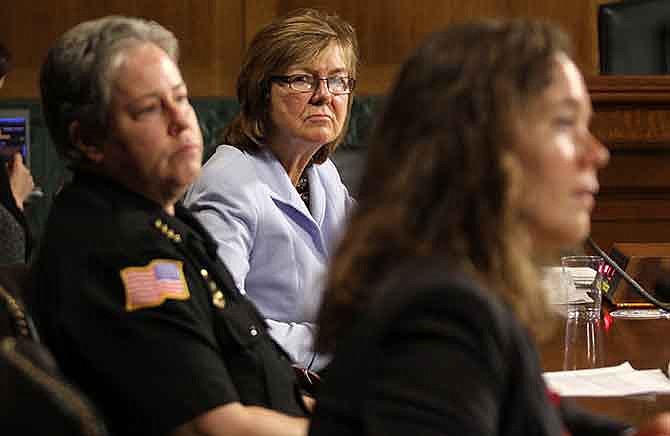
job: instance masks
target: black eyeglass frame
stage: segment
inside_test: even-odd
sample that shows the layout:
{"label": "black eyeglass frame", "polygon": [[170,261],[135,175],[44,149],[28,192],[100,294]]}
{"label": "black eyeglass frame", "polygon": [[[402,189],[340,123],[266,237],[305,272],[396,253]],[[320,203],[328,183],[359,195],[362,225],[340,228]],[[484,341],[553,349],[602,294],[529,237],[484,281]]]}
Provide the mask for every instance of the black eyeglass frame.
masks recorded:
{"label": "black eyeglass frame", "polygon": [[[348,90],[344,92],[332,92],[330,85],[330,80],[339,79],[344,79],[345,77],[341,76],[319,77],[307,74],[295,74],[293,75],[274,75],[269,78],[273,82],[280,82],[288,85],[293,90],[300,93],[312,93],[319,89],[316,82],[325,81],[326,83],[326,87],[331,94],[336,95],[347,95],[352,93],[355,87],[356,79],[350,77],[346,77],[346,80],[348,84]],[[293,84],[299,77],[312,77],[315,81],[314,87],[310,90],[302,90],[294,88]]]}

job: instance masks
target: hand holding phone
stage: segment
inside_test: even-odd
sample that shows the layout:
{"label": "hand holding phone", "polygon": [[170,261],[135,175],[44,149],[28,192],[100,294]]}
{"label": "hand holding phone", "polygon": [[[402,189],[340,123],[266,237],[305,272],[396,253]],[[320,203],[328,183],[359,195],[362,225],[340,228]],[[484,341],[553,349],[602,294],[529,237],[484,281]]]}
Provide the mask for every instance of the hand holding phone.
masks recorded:
{"label": "hand holding phone", "polygon": [[17,205],[22,210],[24,203],[35,187],[34,181],[31,173],[24,163],[21,153],[17,152],[11,156],[7,162],[7,169],[9,177],[11,190]]}

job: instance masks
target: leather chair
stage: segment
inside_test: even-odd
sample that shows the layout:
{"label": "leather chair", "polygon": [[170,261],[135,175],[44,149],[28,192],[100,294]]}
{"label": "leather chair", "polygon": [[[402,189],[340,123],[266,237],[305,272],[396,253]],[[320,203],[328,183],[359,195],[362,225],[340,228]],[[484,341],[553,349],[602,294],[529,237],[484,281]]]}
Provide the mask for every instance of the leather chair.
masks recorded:
{"label": "leather chair", "polygon": [[65,381],[50,353],[40,343],[24,338],[5,337],[0,342],[0,427],[2,434],[15,435],[92,436],[106,436],[107,432],[102,421],[89,401]]}
{"label": "leather chair", "polygon": [[666,74],[670,72],[670,47],[669,43],[670,17],[670,0],[629,0],[622,2],[603,4],[599,6],[598,15],[598,30],[600,65],[600,74],[622,74],[635,75]]}
{"label": "leather chair", "polygon": [[12,265],[0,265],[0,338],[7,336],[19,337],[39,342],[39,337],[30,316],[25,308],[24,299],[32,287],[30,268],[24,264],[14,264]]}
{"label": "leather chair", "polygon": [[0,433],[10,435],[19,434],[38,435],[47,434],[57,436],[73,435],[86,436],[103,436],[107,434],[104,424],[89,401],[65,380],[50,352],[40,343],[38,334],[23,301],[32,291],[32,282],[30,269],[26,264],[0,265]]}

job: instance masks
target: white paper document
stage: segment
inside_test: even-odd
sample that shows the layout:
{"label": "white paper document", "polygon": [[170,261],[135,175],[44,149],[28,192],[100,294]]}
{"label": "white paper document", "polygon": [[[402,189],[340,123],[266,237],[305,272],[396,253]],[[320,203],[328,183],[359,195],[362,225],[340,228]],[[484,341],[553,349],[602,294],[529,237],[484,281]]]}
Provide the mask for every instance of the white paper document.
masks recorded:
{"label": "white paper document", "polygon": [[550,389],[562,396],[576,397],[580,396],[603,397],[628,396],[629,395],[670,393],[670,381],[660,369],[642,370],[636,370],[626,361],[618,366],[592,369],[549,372],[544,372],[544,379]]}

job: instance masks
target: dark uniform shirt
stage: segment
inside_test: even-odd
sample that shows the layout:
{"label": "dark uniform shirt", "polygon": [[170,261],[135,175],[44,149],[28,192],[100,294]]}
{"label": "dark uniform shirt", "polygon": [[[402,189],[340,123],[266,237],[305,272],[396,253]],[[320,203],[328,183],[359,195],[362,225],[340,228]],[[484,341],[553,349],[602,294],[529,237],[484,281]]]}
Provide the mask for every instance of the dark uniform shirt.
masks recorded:
{"label": "dark uniform shirt", "polygon": [[298,416],[303,414],[293,372],[287,357],[268,335],[262,318],[251,303],[237,291],[227,270],[216,254],[216,244],[186,209],[177,204],[175,216],[167,215],[160,206],[108,179],[81,172],[57,197],[51,212],[36,265],[37,291],[32,303],[44,341],[52,350],[67,376],[84,390],[102,410],[113,434],[163,434],[207,411],[233,401],[262,406]]}

